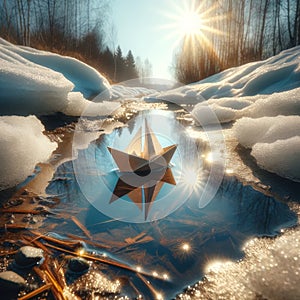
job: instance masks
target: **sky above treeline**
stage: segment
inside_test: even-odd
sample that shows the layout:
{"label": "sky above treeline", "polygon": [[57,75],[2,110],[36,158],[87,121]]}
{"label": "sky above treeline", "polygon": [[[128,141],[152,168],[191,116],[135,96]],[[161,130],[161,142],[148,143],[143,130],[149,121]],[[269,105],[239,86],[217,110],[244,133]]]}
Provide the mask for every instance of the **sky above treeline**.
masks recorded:
{"label": "sky above treeline", "polygon": [[122,50],[126,54],[128,50],[132,50],[134,56],[140,56],[142,60],[148,58],[152,64],[153,70],[153,77],[168,79],[172,79],[172,74],[171,69],[176,40],[176,31],[170,38],[170,31],[165,26],[174,22],[171,17],[167,16],[168,13],[175,16],[178,11],[178,7],[182,6],[183,1],[175,0],[117,0],[111,1],[112,21],[115,31],[115,43],[121,46]]}

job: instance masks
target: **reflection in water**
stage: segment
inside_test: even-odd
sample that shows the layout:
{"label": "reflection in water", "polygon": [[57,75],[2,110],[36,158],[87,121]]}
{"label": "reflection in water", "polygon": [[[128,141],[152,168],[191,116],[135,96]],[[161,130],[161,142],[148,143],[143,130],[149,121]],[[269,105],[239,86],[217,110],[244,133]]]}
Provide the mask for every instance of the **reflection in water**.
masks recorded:
{"label": "reflection in water", "polygon": [[191,249],[190,245],[187,243],[183,243],[181,248],[183,248],[181,249],[185,252],[189,252]]}
{"label": "reflection in water", "polygon": [[177,185],[170,167],[170,162],[178,145],[171,145],[163,148],[152,130],[145,119],[145,132],[142,136],[142,127],[140,127],[136,134],[127,147],[125,152],[108,147],[108,149],[119,169],[118,180],[114,188],[110,202],[111,203],[127,195],[137,206],[141,211],[144,210],[145,217],[145,221],[147,220],[149,211],[153,203],[163,187],[164,183],[175,185]]}
{"label": "reflection in water", "polygon": [[[194,141],[186,134],[185,129],[174,117],[174,112],[156,111],[139,114],[134,120],[133,129],[129,123],[128,128],[123,128],[105,136],[101,143],[93,143],[84,151],[78,152],[78,159],[73,162],[76,177],[82,192],[92,205],[105,214],[116,219],[131,222],[153,221],[165,217],[180,207],[189,197],[194,189],[187,189],[186,178],[191,178],[196,172],[206,174],[203,170],[202,161]],[[149,147],[149,157],[144,157],[141,151]],[[196,170],[191,174],[186,174],[186,170],[192,170]],[[203,175],[203,184],[208,180]]]}
{"label": "reflection in water", "polygon": [[[109,245],[108,253],[116,258],[129,264],[139,272],[144,271],[156,278],[151,278],[130,274],[113,268],[104,270],[109,275],[115,276],[117,270],[120,276],[129,276],[135,286],[143,293],[148,294],[147,280],[151,281],[151,287],[157,295],[169,299],[186,286],[200,279],[210,262],[210,268],[217,268],[218,264],[213,264],[216,260],[223,261],[241,258],[243,254],[241,249],[244,243],[251,237],[261,235],[274,235],[283,227],[291,226],[297,222],[297,216],[291,211],[287,205],[262,194],[249,186],[244,186],[233,177],[225,177],[222,184],[213,200],[205,207],[200,209],[198,205],[199,197],[199,191],[193,187],[201,184],[201,180],[193,174],[193,169],[188,169],[191,176],[184,176],[185,182],[177,176],[179,188],[175,194],[171,194],[171,200],[178,204],[180,196],[185,194],[184,189],[189,189],[190,195],[188,200],[181,205],[175,205],[173,212],[166,217],[150,223],[125,223],[106,216],[87,201],[77,182],[72,162],[68,162],[58,168],[54,178],[46,191],[50,194],[57,194],[61,199],[62,204],[87,208],[76,216],[90,231],[93,235],[93,240]],[[115,168],[108,152],[104,150],[108,143],[119,149],[123,148],[117,130],[99,142],[90,145],[88,149],[79,152],[79,156],[93,157],[97,163],[101,162],[101,170],[88,169],[91,174],[85,178],[90,188],[93,177],[99,178],[99,173],[108,180],[106,183],[96,182],[98,190],[100,184],[115,183],[118,177],[112,170]],[[181,155],[188,154],[193,147],[181,136],[177,141]],[[61,233],[68,232],[76,232],[76,227],[70,221],[60,227]],[[134,135],[139,125],[138,118],[133,125],[125,129],[129,136]],[[110,199],[109,194],[100,190],[98,197],[103,200]],[[125,292],[131,297],[137,297],[132,289],[126,287]],[[109,179],[103,175],[107,170],[110,175]],[[174,171],[179,167],[175,162]],[[172,136],[168,127],[166,131]],[[89,192],[94,193],[96,189]],[[178,173],[174,172],[176,177]]]}

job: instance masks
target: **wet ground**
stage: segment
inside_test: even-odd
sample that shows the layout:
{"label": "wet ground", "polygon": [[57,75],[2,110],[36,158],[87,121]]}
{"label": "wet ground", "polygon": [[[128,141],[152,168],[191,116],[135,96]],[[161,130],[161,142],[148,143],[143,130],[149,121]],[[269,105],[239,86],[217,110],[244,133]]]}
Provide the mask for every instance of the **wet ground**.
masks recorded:
{"label": "wet ground", "polygon": [[[221,153],[227,162],[224,166],[225,175],[213,198],[205,207],[199,209],[199,202],[207,183],[211,183],[209,175],[216,161],[208,156],[213,147],[205,141],[208,135],[194,126],[186,112],[173,107],[166,111],[158,106],[159,110],[138,113],[128,110],[117,120],[112,120],[104,124],[102,120],[90,120],[79,123],[81,127],[73,125],[47,133],[52,139],[61,140],[60,145],[49,164],[40,165],[36,170],[37,175],[20,186],[10,199],[3,194],[1,221],[2,234],[1,243],[1,271],[8,270],[15,260],[16,251],[22,246],[29,244],[44,249],[46,261],[43,265],[28,269],[27,274],[21,272],[28,284],[18,294],[23,296],[47,283],[49,287],[35,298],[77,299],[97,299],[129,297],[133,299],[141,296],[145,299],[172,299],[186,287],[201,279],[206,273],[207,265],[215,261],[226,260],[234,261],[243,258],[243,246],[250,238],[260,236],[276,236],[282,228],[292,227],[298,223],[297,210],[292,206],[297,204],[297,192],[300,186],[263,171],[256,167],[247,152],[238,147],[235,140],[225,132],[225,146],[230,154]],[[161,131],[160,142],[166,146],[171,142],[178,144],[179,153],[172,158],[172,170],[177,181],[176,192],[172,192],[174,187],[166,184],[158,195],[147,222],[137,217],[141,213],[128,197],[110,204],[111,195],[114,190],[118,176],[106,147],[111,145],[123,149],[141,125],[142,118],[147,118],[154,131]],[[199,157],[197,169],[203,176],[187,188],[188,183],[181,180],[181,175],[187,164],[194,160],[195,151]],[[82,274],[69,272],[70,257],[83,257],[91,266]],[[127,120],[132,120],[128,127],[111,130]],[[126,212],[128,206],[133,223],[117,210]],[[57,274],[54,282],[47,278],[48,274]],[[89,167],[83,168],[85,161],[94,161]],[[65,282],[61,287],[55,287],[55,282]],[[157,115],[164,119],[163,124],[157,121]],[[74,133],[79,135],[74,147]],[[102,130],[106,130],[107,134],[102,136]],[[170,130],[178,125],[178,130]]]}

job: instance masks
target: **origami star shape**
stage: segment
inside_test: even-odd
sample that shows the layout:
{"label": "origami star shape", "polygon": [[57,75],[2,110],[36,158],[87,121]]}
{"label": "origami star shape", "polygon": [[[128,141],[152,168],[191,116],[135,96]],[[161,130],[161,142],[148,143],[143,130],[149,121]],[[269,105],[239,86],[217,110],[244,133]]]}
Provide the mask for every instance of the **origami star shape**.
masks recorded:
{"label": "origami star shape", "polygon": [[[140,127],[138,131],[128,146],[125,152],[109,147],[107,147],[117,165],[120,171],[119,178],[109,203],[111,203],[126,195],[135,203],[141,211],[144,203],[144,216],[146,221],[150,209],[165,182],[176,186],[176,182],[169,166],[172,157],[177,149],[177,145],[173,145],[163,148],[149,126],[145,119],[145,129],[144,142],[143,144],[142,127]],[[142,145],[144,146],[142,150]]]}

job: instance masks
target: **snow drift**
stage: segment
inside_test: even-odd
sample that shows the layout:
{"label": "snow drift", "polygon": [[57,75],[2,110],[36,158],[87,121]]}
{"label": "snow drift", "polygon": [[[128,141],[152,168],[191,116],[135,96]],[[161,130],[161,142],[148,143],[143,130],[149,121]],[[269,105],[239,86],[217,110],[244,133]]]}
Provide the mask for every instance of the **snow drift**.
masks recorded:
{"label": "snow drift", "polygon": [[[83,110],[79,108],[84,109],[91,103],[84,98],[108,91],[105,98],[109,99],[109,84],[105,78],[94,69],[87,65],[73,58],[63,56],[27,47],[15,46],[0,38],[0,110],[2,115],[7,115],[16,114],[20,115],[39,114],[49,114],[57,112],[62,112],[69,115],[79,116]],[[94,114],[105,115],[102,111],[107,109],[107,104],[97,103]],[[109,108],[110,112],[120,105],[116,103],[111,103]]]}
{"label": "snow drift", "polygon": [[191,90],[196,90],[198,95],[200,95],[207,100],[196,105],[193,111],[193,115],[201,114],[204,105],[209,105],[213,111],[215,111],[221,123],[231,122],[242,117],[251,117],[256,118],[266,116],[289,115],[300,115],[300,47],[294,47],[264,61],[255,62],[227,70],[194,84],[189,86]]}
{"label": "snow drift", "polygon": [[0,163],[1,167],[0,186],[0,190],[14,186],[26,179],[28,175],[32,174],[37,163],[46,161],[57,147],[56,143],[52,142],[42,133],[45,129],[39,120],[34,116],[23,117],[19,116],[7,116],[3,117],[0,117],[0,126],[1,130],[0,143]]}
{"label": "snow drift", "polygon": [[[116,99],[120,100],[124,99],[129,100],[127,99],[132,99],[136,100],[150,94],[157,93],[157,91],[155,90],[137,86],[138,87],[127,86],[120,84],[116,84],[118,85],[112,85],[110,90],[111,98],[112,99]],[[97,96],[95,100],[96,102],[97,100]],[[137,84],[139,84],[138,81]]]}
{"label": "snow drift", "polygon": [[86,64],[74,58],[73,58],[35,49],[28,47],[13,45],[2,39],[0,39],[1,52],[5,52],[8,56],[12,56],[19,61],[21,60],[25,63],[31,62],[35,65],[42,66],[61,74],[69,81],[73,84],[72,90],[75,91],[81,92],[85,98],[88,98],[96,95],[102,92],[110,86],[106,78],[94,69]]}
{"label": "snow drift", "polygon": [[[254,96],[237,97],[214,99],[210,99],[197,104],[191,113],[197,117],[201,117],[202,110],[207,106],[215,112],[220,123],[226,123],[234,121],[244,117],[248,117],[257,118],[266,116],[291,115],[300,115],[300,88],[296,88],[289,91],[277,92],[270,95],[259,94]],[[299,79],[298,85],[300,85],[300,81]]]}
{"label": "snow drift", "polygon": [[[255,100],[257,95],[261,95],[265,96],[292,90],[299,87],[300,77],[300,46],[284,51],[277,55],[263,61],[253,62],[237,67],[229,69],[198,82],[169,91],[161,95],[162,98],[166,97],[174,102],[180,101],[184,97],[187,103],[190,97],[192,103],[198,95],[207,100],[212,99],[216,100],[208,102],[218,104],[218,99],[227,98],[233,99],[238,98],[246,99],[251,101]],[[231,108],[235,109],[234,102]]]}
{"label": "snow drift", "polygon": [[242,145],[247,148],[252,148],[251,155],[253,155],[260,166],[268,171],[276,173],[281,176],[300,182],[300,162],[299,158],[300,152],[300,116],[279,116],[275,117],[264,117],[256,119],[250,118],[242,118],[235,123],[233,129],[237,138]]}
{"label": "snow drift", "polygon": [[282,52],[266,60],[247,64],[239,67],[229,69],[198,82],[163,93],[157,97],[177,103],[196,104],[191,112],[196,122],[202,125],[211,125],[216,123],[228,123],[237,121],[234,131],[239,142],[244,146],[252,149],[251,153],[255,158],[259,166],[271,172],[296,181],[300,181],[300,165],[299,161],[300,151],[300,76],[300,46]]}

